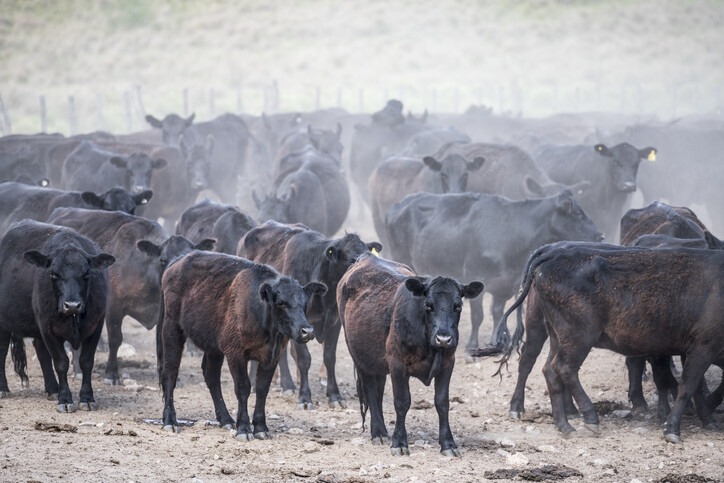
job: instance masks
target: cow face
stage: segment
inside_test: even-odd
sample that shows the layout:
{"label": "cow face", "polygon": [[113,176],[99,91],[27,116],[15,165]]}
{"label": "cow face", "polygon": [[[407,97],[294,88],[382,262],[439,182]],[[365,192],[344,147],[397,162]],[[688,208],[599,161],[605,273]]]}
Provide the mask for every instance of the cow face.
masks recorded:
{"label": "cow face", "polygon": [[277,281],[273,283],[266,282],[261,285],[259,292],[261,300],[269,306],[273,328],[280,332],[285,336],[299,343],[306,343],[314,338],[314,330],[306,318],[306,309],[308,300],[315,295],[325,295],[327,288],[323,283],[311,282],[303,287],[299,283],[288,277],[282,277]]}
{"label": "cow face", "polygon": [[357,234],[346,234],[344,237],[333,240],[325,250],[325,255],[331,264],[330,269],[331,280],[339,280],[344,274],[356,261],[362,254],[368,252],[379,253],[382,249],[382,245],[378,242],[364,243]]}
{"label": "cow face", "polygon": [[185,130],[191,126],[195,117],[194,113],[186,119],[184,119],[175,114],[169,114],[161,121],[150,115],[145,116],[147,121],[152,127],[162,130],[162,138],[164,144],[179,147],[179,137],[183,134]]}
{"label": "cow face", "polygon": [[80,334],[79,317],[84,314],[88,300],[89,285],[91,277],[91,271],[104,269],[111,265],[116,259],[112,256],[105,253],[92,256],[73,246],[67,246],[46,255],[36,250],[24,252],[24,259],[30,263],[42,269],[42,277],[49,279],[57,312],[61,319],[60,325],[53,328],[55,333],[71,343],[74,349],[78,349],[80,345]]}
{"label": "cow face", "polygon": [[458,325],[462,308],[462,298],[474,298],[481,294],[484,287],[482,282],[476,281],[464,286],[450,278],[438,277],[430,281],[416,277],[410,277],[405,280],[405,286],[415,297],[419,297],[424,308],[425,327],[429,345],[436,349],[457,348],[459,337]]}
{"label": "cow face", "polygon": [[309,139],[312,145],[320,152],[328,155],[339,162],[342,156],[343,146],[341,142],[342,125],[338,123],[336,132],[325,130],[313,130],[309,125],[307,131]]}
{"label": "cow face", "polygon": [[89,205],[92,209],[96,209],[108,211],[120,211],[133,215],[137,206],[146,205],[153,195],[153,190],[147,190],[135,195],[128,193],[125,189],[116,187],[109,190],[99,195],[91,192],[83,192],[81,195],[82,200]]}
{"label": "cow face", "polygon": [[612,184],[619,192],[632,192],[636,190],[636,178],[639,165],[642,158],[648,158],[651,154],[657,151],[653,148],[647,148],[640,150],[627,143],[622,143],[610,148],[603,144],[598,144],[593,147],[610,165],[608,170]]}
{"label": "cow face", "polygon": [[257,218],[259,222],[264,222],[269,220],[273,220],[282,223],[288,223],[287,206],[287,201],[283,199],[277,198],[274,194],[265,196],[263,199],[259,198],[255,191],[252,191],[252,197],[258,209],[258,213]]}
{"label": "cow face", "polygon": [[163,169],[167,164],[165,159],[152,159],[143,153],[135,153],[125,157],[115,156],[108,161],[117,168],[124,171],[125,179],[125,185],[132,194],[139,194],[149,189],[152,170]]}
{"label": "cow face", "polygon": [[213,153],[215,144],[215,138],[210,134],[206,140],[206,145],[193,144],[189,147],[184,136],[181,136],[180,145],[180,149],[186,162],[187,170],[187,179],[192,190],[199,191],[208,188],[208,181],[211,157]]}
{"label": "cow face", "polygon": [[428,168],[432,171],[439,174],[440,186],[439,184],[440,193],[462,193],[467,191],[468,176],[469,172],[478,170],[484,163],[484,158],[480,157],[475,158],[471,163],[458,154],[448,155],[441,163],[431,156],[427,156],[422,160]]}
{"label": "cow face", "polygon": [[551,229],[552,240],[590,241],[595,242],[603,241],[604,236],[574,198],[570,190],[566,189],[552,199],[553,206],[548,227],[546,229]]}

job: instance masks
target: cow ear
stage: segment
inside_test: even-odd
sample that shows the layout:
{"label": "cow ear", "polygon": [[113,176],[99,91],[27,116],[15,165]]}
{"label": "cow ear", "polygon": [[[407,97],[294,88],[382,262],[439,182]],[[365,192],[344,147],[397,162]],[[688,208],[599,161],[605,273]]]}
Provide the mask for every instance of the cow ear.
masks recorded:
{"label": "cow ear", "polygon": [[141,193],[133,196],[134,201],[137,206],[144,205],[148,203],[152,197],[153,195],[153,191],[151,190],[146,190]]}
{"label": "cow ear", "polygon": [[424,295],[426,290],[425,285],[422,280],[416,277],[410,277],[405,280],[405,287],[415,296],[420,297]]}
{"label": "cow ear", "polygon": [[643,149],[639,150],[639,155],[641,159],[647,159],[650,161],[654,161],[656,160],[656,156],[657,150],[652,147],[648,147]]}
{"label": "cow ear", "polygon": [[217,240],[215,239],[208,238],[204,239],[200,242],[196,244],[194,248],[198,250],[208,251],[212,251],[214,248],[215,244]]}
{"label": "cow ear", "polygon": [[338,122],[337,125],[336,135],[338,139],[341,139],[342,130],[342,126],[341,123]]}
{"label": "cow ear", "polygon": [[126,169],[127,165],[127,162],[125,158],[117,156],[114,156],[110,158],[109,162],[119,169]]}
{"label": "cow ear", "polygon": [[195,117],[195,113],[192,113],[184,122],[185,126],[188,127],[193,123]]}
{"label": "cow ear", "polygon": [[324,283],[318,282],[311,282],[302,287],[308,296],[310,298],[317,294],[323,296],[327,291],[327,287]]}
{"label": "cow ear", "polygon": [[367,248],[375,255],[382,251],[383,247],[381,243],[377,242],[371,242],[366,244]]}
{"label": "cow ear", "polygon": [[483,282],[478,281],[474,281],[462,287],[462,297],[470,299],[477,297],[483,292],[484,286]]}
{"label": "cow ear", "polygon": [[259,290],[259,294],[262,301],[271,304],[274,302],[274,297],[273,288],[270,283],[265,282],[260,286]]}
{"label": "cow ear", "polygon": [[111,254],[102,253],[101,254],[94,256],[89,259],[90,269],[104,269],[108,267],[113,264],[117,260]]}
{"label": "cow ear", "polygon": [[437,172],[441,170],[442,166],[443,165],[434,158],[430,156],[427,156],[423,158],[423,162],[433,171]]}
{"label": "cow ear", "polygon": [[594,146],[594,150],[603,156],[610,157],[612,157],[612,153],[608,147],[606,145],[602,144],[597,144]]}
{"label": "cow ear", "polygon": [[338,260],[338,253],[339,255],[337,248],[332,245],[329,245],[325,251],[325,255],[330,261],[335,262]]}
{"label": "cow ear", "polygon": [[152,169],[161,169],[166,167],[167,166],[167,162],[164,158],[160,158],[158,159],[153,159],[151,163]]}
{"label": "cow ear", "polygon": [[82,201],[88,205],[94,208],[101,208],[102,204],[101,200],[95,193],[91,192],[82,192],[81,197]]}
{"label": "cow ear", "polygon": [[206,151],[208,156],[211,156],[213,153],[215,145],[215,138],[212,134],[207,136],[206,145]]}
{"label": "cow ear", "polygon": [[483,157],[477,157],[472,160],[472,162],[467,162],[468,166],[468,171],[475,171],[481,168],[485,162],[485,158]]}
{"label": "cow ear", "polygon": [[525,181],[525,185],[527,189],[534,197],[543,198],[544,196],[543,188],[536,180],[529,176],[526,176]]}
{"label": "cow ear", "polygon": [[162,122],[151,115],[146,115],[145,119],[153,128],[162,129]]}
{"label": "cow ear", "polygon": [[704,234],[706,242],[709,248],[712,249],[720,250],[724,248],[724,243],[707,230]]}
{"label": "cow ear", "polygon": [[161,248],[157,245],[147,240],[141,240],[137,242],[137,247],[140,251],[144,253],[150,257],[160,257],[161,253]]}
{"label": "cow ear", "polygon": [[46,268],[50,266],[52,259],[46,256],[35,250],[26,251],[23,256],[26,261],[38,267],[42,268]]}

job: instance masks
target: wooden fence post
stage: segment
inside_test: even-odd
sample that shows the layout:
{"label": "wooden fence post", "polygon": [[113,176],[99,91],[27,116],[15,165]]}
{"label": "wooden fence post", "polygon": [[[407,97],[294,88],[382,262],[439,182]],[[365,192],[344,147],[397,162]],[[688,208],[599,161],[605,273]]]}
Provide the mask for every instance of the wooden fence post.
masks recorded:
{"label": "wooden fence post", "polygon": [[277,80],[275,78],[272,82],[272,109],[274,113],[278,113],[280,109],[279,89]]}
{"label": "wooden fence post", "polygon": [[321,99],[321,89],[318,85],[316,88],[315,101],[315,110],[319,110],[320,109]]}
{"label": "wooden fence post", "polygon": [[77,127],[76,114],[75,107],[74,96],[70,95],[68,99],[69,103],[69,115],[70,131],[71,137],[77,133]]}
{"label": "wooden fence post", "polygon": [[96,97],[97,115],[97,128],[99,131],[103,131],[105,127],[104,125],[103,110],[103,95],[98,93]]}
{"label": "wooden fence post", "polygon": [[46,100],[44,95],[40,95],[40,106],[41,128],[41,133],[47,133],[47,119]]}
{"label": "wooden fence post", "polygon": [[142,122],[145,118],[146,114],[145,107],[143,103],[141,86],[137,83],[134,87],[135,96],[137,103],[137,105],[140,115]]}
{"label": "wooden fence post", "polygon": [[0,124],[2,128],[4,135],[8,135],[12,133],[12,129],[9,114],[4,103],[1,94],[0,96]]}
{"label": "wooden fence post", "polygon": [[126,127],[126,132],[132,132],[132,116],[131,95],[129,91],[125,91],[124,94],[125,107]]}
{"label": "wooden fence post", "polygon": [[269,95],[268,90],[269,90],[267,85],[263,85],[263,112],[265,113],[269,113]]}

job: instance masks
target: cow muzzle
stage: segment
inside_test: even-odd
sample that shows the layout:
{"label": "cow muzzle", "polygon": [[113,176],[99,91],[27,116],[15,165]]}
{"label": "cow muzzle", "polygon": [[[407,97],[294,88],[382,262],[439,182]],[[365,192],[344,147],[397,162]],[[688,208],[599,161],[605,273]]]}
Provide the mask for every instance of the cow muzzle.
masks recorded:
{"label": "cow muzzle", "polygon": [[80,301],[64,301],[61,305],[60,310],[61,314],[67,316],[75,316],[80,315],[83,309],[83,303]]}
{"label": "cow muzzle", "polygon": [[147,190],[148,188],[144,186],[138,185],[134,185],[132,188],[132,194],[139,194]]}
{"label": "cow muzzle", "polygon": [[637,187],[637,183],[630,181],[629,181],[622,183],[622,184],[619,189],[623,192],[632,192],[636,191]]}
{"label": "cow muzzle", "polygon": [[315,335],[313,327],[309,326],[310,327],[303,327],[300,329],[299,342],[304,343],[305,343],[313,339]]}
{"label": "cow muzzle", "polygon": [[433,339],[433,345],[437,348],[443,349],[445,348],[449,348],[454,346],[454,338],[450,335],[446,335],[436,334]]}

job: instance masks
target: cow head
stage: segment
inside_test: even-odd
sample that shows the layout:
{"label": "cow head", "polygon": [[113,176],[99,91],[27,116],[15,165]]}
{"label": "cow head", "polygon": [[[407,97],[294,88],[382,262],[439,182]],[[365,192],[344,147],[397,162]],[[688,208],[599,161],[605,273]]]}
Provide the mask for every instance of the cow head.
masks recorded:
{"label": "cow head", "polygon": [[541,235],[541,243],[549,243],[562,240],[599,242],[603,240],[604,236],[574,198],[569,188],[556,195],[545,199],[554,206],[544,208],[549,214],[549,223],[542,223],[538,226],[547,233]]}
{"label": "cow head", "polygon": [[146,121],[154,128],[161,129],[163,142],[164,144],[179,147],[179,137],[192,125],[195,115],[193,112],[186,120],[175,114],[169,114],[161,121],[150,115],[146,115]]}
{"label": "cow head", "polygon": [[208,187],[208,180],[211,162],[211,158],[215,147],[215,139],[211,134],[207,137],[205,145],[189,143],[191,147],[187,146],[186,138],[182,135],[180,138],[180,149],[186,162],[187,170],[187,179],[192,190],[200,191]]}
{"label": "cow head", "polygon": [[288,204],[286,199],[281,199],[274,194],[266,195],[263,199],[258,196],[254,190],[252,190],[252,198],[258,210],[257,218],[259,222],[264,222],[269,220],[273,220],[283,223],[288,223],[287,206]]}
{"label": "cow head", "polygon": [[457,348],[459,337],[458,325],[462,309],[462,298],[473,299],[482,293],[484,286],[482,282],[474,281],[466,285],[462,285],[452,278],[438,277],[432,280],[418,277],[410,277],[405,280],[405,287],[414,297],[419,298],[424,311],[425,332],[429,345],[436,349]]}
{"label": "cow head", "polygon": [[271,316],[270,321],[273,327],[267,327],[271,331],[277,331],[289,338],[299,343],[306,343],[314,338],[314,330],[306,318],[306,309],[308,300],[315,295],[324,295],[328,289],[324,284],[317,282],[311,282],[303,287],[296,281],[288,277],[282,277],[273,282],[265,282],[260,286],[259,293],[261,300],[268,305]]}
{"label": "cow head", "polygon": [[310,125],[308,125],[307,134],[311,143],[317,151],[328,155],[339,162],[342,157],[343,146],[341,140],[342,125],[338,122],[336,132],[325,130],[313,130]]}
{"label": "cow head", "polygon": [[96,209],[108,211],[119,211],[134,215],[137,206],[141,206],[147,204],[152,197],[154,191],[148,190],[132,195],[122,188],[115,187],[99,195],[91,192],[83,192],[81,195],[82,200],[92,209]]}
{"label": "cow head", "polygon": [[610,148],[603,144],[598,144],[594,146],[594,150],[602,156],[606,161],[610,163],[609,172],[611,181],[617,190],[623,192],[633,192],[637,189],[636,178],[639,165],[642,158],[648,158],[656,153],[656,149],[650,147],[640,150],[627,143],[622,143]]}
{"label": "cow head", "polygon": [[461,156],[456,154],[448,155],[441,163],[431,156],[424,157],[423,161],[428,168],[435,173],[439,173],[441,193],[461,193],[467,191],[468,173],[480,169],[486,160],[482,157],[476,157],[473,161],[469,162]]}
{"label": "cow head", "polygon": [[382,249],[382,245],[378,242],[364,243],[357,234],[348,234],[343,237],[336,239],[330,241],[325,250],[325,256],[330,262],[329,272],[330,278],[328,281],[339,281],[349,267],[351,267],[362,254],[370,252],[379,253]]}
{"label": "cow head", "polygon": [[136,153],[126,156],[115,156],[110,158],[109,162],[117,168],[124,171],[125,179],[125,187],[134,194],[139,194],[149,189],[152,170],[162,169],[166,167],[167,163],[165,159],[152,159],[143,153]]}
{"label": "cow head", "polygon": [[25,260],[43,270],[41,277],[49,278],[57,313],[62,319],[61,325],[53,328],[54,332],[61,337],[70,342],[74,349],[78,349],[80,345],[80,334],[79,317],[85,313],[91,280],[92,271],[105,269],[115,262],[115,258],[108,254],[89,255],[78,247],[68,245],[45,254],[35,250],[26,251],[23,255]]}

